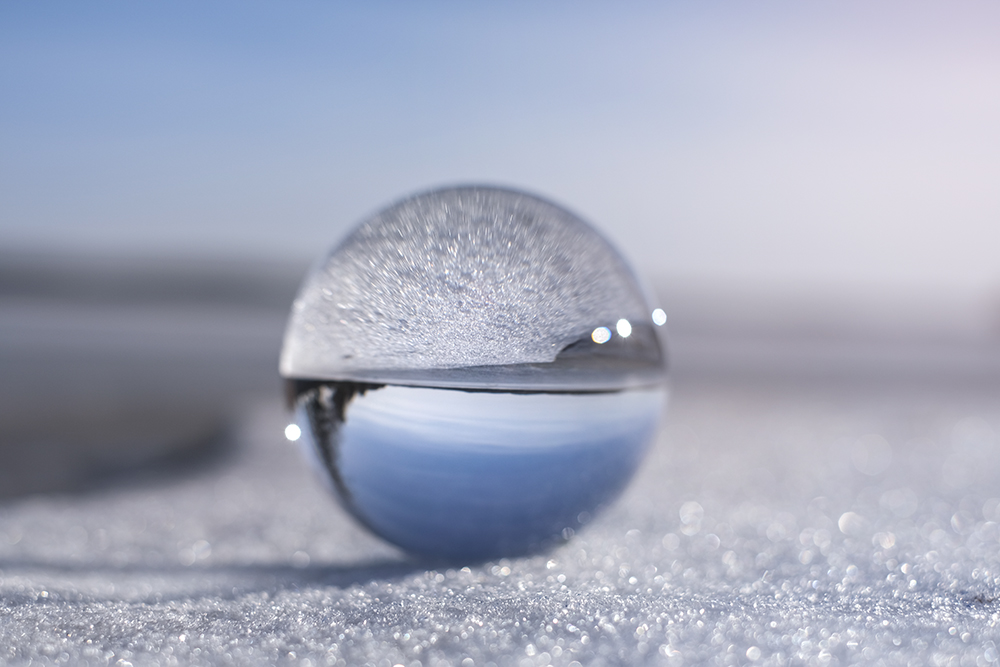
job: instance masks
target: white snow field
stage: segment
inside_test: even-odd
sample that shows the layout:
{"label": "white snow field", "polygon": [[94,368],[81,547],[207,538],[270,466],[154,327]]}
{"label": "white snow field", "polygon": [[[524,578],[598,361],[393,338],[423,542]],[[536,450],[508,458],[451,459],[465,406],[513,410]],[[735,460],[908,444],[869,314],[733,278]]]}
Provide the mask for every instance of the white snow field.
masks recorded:
{"label": "white snow field", "polygon": [[838,381],[684,374],[674,380],[667,417],[647,462],[622,498],[561,547],[538,556],[482,563],[417,562],[359,529],[317,482],[282,433],[288,417],[276,400],[257,403],[243,411],[228,456],[200,468],[118,477],[111,486],[72,495],[20,496],[0,504],[0,662],[11,664],[175,665],[206,664],[537,666],[548,665],[850,665],[988,665],[1000,659],[1000,405],[995,381],[876,380],[855,375]]}

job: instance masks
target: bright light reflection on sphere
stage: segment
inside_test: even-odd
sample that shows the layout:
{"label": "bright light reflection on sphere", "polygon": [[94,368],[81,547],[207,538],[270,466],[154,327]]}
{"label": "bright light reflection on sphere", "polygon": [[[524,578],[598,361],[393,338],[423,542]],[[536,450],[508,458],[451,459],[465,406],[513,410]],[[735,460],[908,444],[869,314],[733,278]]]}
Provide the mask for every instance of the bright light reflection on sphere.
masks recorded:
{"label": "bright light reflection on sphere", "polygon": [[593,341],[598,344],[603,344],[609,341],[612,335],[610,330],[606,327],[596,327],[591,335]]}

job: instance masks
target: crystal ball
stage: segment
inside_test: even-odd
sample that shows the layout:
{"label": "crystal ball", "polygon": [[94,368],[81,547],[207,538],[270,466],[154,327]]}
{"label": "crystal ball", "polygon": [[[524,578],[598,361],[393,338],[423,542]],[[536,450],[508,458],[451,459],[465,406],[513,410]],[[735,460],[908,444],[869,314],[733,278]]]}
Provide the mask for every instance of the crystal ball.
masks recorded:
{"label": "crystal ball", "polygon": [[530,194],[489,187],[439,189],[400,201],[361,223],[307,276],[292,307],[279,364],[296,418],[285,434],[297,440],[345,509],[373,532],[408,551],[437,559],[485,559],[537,552],[565,540],[621,493],[647,451],[666,399],[664,346],[658,331],[667,316],[652,305],[625,260],[601,235],[571,212]]}

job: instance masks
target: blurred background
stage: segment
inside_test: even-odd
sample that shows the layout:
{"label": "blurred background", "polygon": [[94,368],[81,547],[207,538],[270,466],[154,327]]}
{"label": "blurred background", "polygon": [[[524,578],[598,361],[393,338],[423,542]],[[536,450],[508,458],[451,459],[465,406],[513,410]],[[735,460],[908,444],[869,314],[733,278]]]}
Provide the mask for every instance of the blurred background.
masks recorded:
{"label": "blurred background", "polygon": [[438,185],[478,182],[526,188],[575,210],[615,242],[648,280],[668,314],[673,378],[733,376],[965,384],[996,392],[1000,368],[1000,8],[991,2],[685,3],[330,3],[304,2],[4,3],[0,14],[0,496],[88,488],[120,475],[213,456],[226,449],[233,416],[255,399],[281,400],[276,358],[289,305],[306,268],[362,217],[403,196]]}

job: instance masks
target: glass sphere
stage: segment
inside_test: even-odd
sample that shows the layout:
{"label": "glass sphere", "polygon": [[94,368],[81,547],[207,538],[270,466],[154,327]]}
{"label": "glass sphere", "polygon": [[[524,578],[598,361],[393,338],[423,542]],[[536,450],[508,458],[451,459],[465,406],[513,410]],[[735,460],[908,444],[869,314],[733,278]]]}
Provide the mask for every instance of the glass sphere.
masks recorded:
{"label": "glass sphere", "polygon": [[595,230],[566,210],[528,194],[486,186],[435,190],[399,202],[362,223],[307,276],[290,314],[280,364],[296,414],[294,434],[347,510],[375,533],[411,552],[450,559],[480,559],[534,552],[564,539],[624,488],[647,450],[665,401],[665,356],[657,328],[667,320],[662,310],[653,308],[626,262]]}

